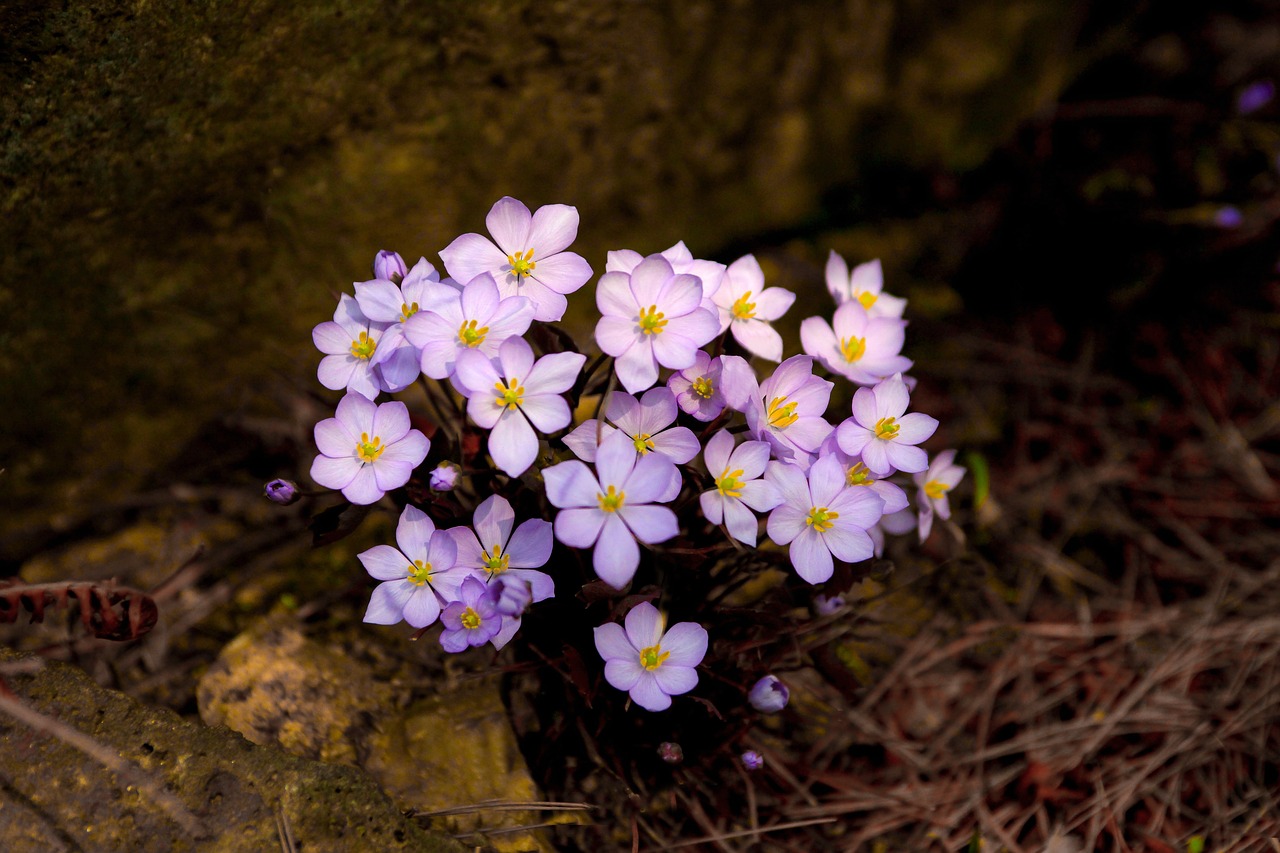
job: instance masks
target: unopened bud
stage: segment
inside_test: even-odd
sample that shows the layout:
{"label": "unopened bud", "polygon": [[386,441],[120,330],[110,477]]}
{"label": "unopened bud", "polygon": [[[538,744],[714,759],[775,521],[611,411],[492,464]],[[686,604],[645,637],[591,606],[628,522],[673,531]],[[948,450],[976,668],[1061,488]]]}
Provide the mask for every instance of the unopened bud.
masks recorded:
{"label": "unopened bud", "polygon": [[763,677],[751,688],[748,697],[749,703],[757,710],[763,713],[775,713],[780,711],[787,705],[789,698],[789,689],[778,679],[771,674]]}
{"label": "unopened bud", "polygon": [[521,616],[532,601],[532,592],[531,585],[526,581],[515,578],[500,578],[493,582],[496,609],[500,613],[510,616]]}
{"label": "unopened bud", "polygon": [[760,753],[754,750],[747,750],[741,754],[741,759],[744,766],[748,771],[755,771],[761,769],[764,765],[764,758]]}
{"label": "unopened bud", "polygon": [[658,748],[658,753],[662,760],[669,764],[678,764],[682,762],[683,758],[683,752],[682,748],[679,744],[672,742],[662,742]]}
{"label": "unopened bud", "polygon": [[295,503],[301,496],[297,484],[292,481],[276,478],[264,485],[264,494],[268,499],[278,504],[286,506]]}
{"label": "unopened bud", "polygon": [[455,488],[461,473],[460,467],[454,463],[445,461],[441,463],[431,471],[429,478],[429,487],[435,491],[450,491]]}
{"label": "unopened bud", "polygon": [[398,253],[384,250],[378,252],[373,265],[375,279],[389,280],[399,285],[407,273],[407,268],[402,258]]}

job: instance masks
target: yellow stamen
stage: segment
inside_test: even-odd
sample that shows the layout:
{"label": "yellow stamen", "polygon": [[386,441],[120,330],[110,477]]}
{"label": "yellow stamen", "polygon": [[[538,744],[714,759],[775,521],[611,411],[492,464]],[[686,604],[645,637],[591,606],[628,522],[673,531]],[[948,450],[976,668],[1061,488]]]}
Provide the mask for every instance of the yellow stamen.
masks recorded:
{"label": "yellow stamen", "polygon": [[943,497],[950,487],[948,484],[938,480],[930,480],[925,484],[924,489],[926,494],[930,499],[937,500]]}
{"label": "yellow stamen", "polygon": [[700,397],[704,399],[709,399],[714,393],[714,385],[711,379],[706,376],[701,376],[692,383],[692,390]]}
{"label": "yellow stamen", "polygon": [[839,517],[839,513],[832,511],[825,507],[812,507],[806,519],[806,524],[813,528],[815,531],[820,533],[830,529],[834,526],[834,520]]}
{"label": "yellow stamen", "polygon": [[878,420],[875,426],[875,433],[877,438],[888,440],[892,440],[897,437],[900,427],[895,417],[886,417]]}
{"label": "yellow stamen", "polygon": [[656,305],[651,305],[648,309],[641,308],[637,320],[639,326],[643,334],[652,335],[660,334],[665,328],[667,321],[664,314],[658,310]]}
{"label": "yellow stamen", "polygon": [[361,331],[358,340],[353,341],[350,348],[351,355],[362,360],[367,360],[372,357],[376,349],[376,341],[369,336],[367,332]]}
{"label": "yellow stamen", "polygon": [[362,433],[360,442],[357,445],[357,456],[364,463],[374,463],[385,449],[381,442],[380,437],[375,436],[371,441],[367,433]]}
{"label": "yellow stamen", "polygon": [[510,410],[516,409],[522,400],[524,389],[519,384],[518,378],[512,378],[504,382],[500,380],[494,385],[496,392],[495,399],[498,406]]}
{"label": "yellow stamen", "polygon": [[597,496],[599,507],[602,511],[611,513],[617,511],[624,505],[625,499],[625,493],[617,491],[616,486],[610,485],[607,490],[607,494],[599,492]]}
{"label": "yellow stamen", "polygon": [[468,630],[474,630],[480,627],[482,620],[480,615],[471,607],[467,607],[463,613],[459,618],[462,626]]}
{"label": "yellow stamen", "polygon": [[477,321],[473,319],[465,322],[460,326],[458,334],[459,342],[470,348],[475,348],[481,345],[484,341],[489,329],[487,326],[477,328]]}
{"label": "yellow stamen", "polygon": [[640,663],[646,670],[651,671],[660,667],[665,661],[669,657],[670,653],[662,650],[660,645],[654,645],[641,650],[639,654],[639,659]]}
{"label": "yellow stamen", "polygon": [[871,473],[864,463],[858,462],[847,471],[846,479],[848,486],[868,486],[873,485],[876,481],[871,477]]}
{"label": "yellow stamen", "polygon": [[516,276],[518,281],[530,275],[536,267],[536,262],[532,261],[534,250],[531,248],[524,252],[517,252],[513,255],[509,255],[507,260],[511,268],[510,272]]}
{"label": "yellow stamen", "polygon": [[501,544],[495,544],[490,550],[484,553],[484,564],[491,576],[505,572],[509,566],[509,554],[503,552]]}
{"label": "yellow stamen", "polygon": [[869,310],[876,302],[878,298],[878,295],[870,292],[863,292],[857,295],[857,299],[864,308]]}
{"label": "yellow stamen", "polygon": [[431,563],[416,559],[408,569],[407,574],[407,580],[415,586],[422,586],[430,581],[430,576],[433,570]]}
{"label": "yellow stamen", "polygon": [[747,291],[733,303],[731,310],[734,320],[747,320],[755,317],[756,303],[749,301],[752,291]]}
{"label": "yellow stamen", "polygon": [[744,473],[743,469],[738,469],[731,472],[727,466],[720,478],[716,480],[716,487],[725,497],[732,498],[740,498],[741,496],[744,483],[741,479]]}
{"label": "yellow stamen", "polygon": [[399,322],[404,322],[419,311],[419,305],[416,301],[410,304],[402,304],[401,313],[399,317]]}
{"label": "yellow stamen", "polygon": [[633,443],[638,453],[642,456],[655,449],[654,443],[651,439],[650,434],[642,433],[633,438]]}
{"label": "yellow stamen", "polygon": [[795,412],[798,404],[794,402],[786,402],[786,397],[776,397],[767,405],[767,421],[769,426],[779,429],[784,429],[800,418]]}
{"label": "yellow stamen", "polygon": [[855,362],[861,359],[865,353],[866,347],[866,339],[861,337],[851,337],[841,340],[840,346],[841,352],[846,362],[850,363]]}

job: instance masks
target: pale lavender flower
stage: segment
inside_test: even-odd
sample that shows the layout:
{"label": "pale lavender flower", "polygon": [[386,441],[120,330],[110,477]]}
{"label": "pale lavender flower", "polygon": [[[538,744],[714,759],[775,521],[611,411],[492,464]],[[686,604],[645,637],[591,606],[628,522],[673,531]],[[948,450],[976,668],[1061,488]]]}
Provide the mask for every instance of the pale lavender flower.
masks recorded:
{"label": "pale lavender flower", "polygon": [[478,505],[473,515],[473,527],[458,527],[450,529],[457,546],[457,564],[492,579],[516,579],[529,583],[533,602],[538,602],[554,596],[554,581],[548,574],[535,570],[547,564],[553,545],[552,523],[539,519],[528,519],[516,527],[515,514],[509,502],[502,495],[492,495]]}
{"label": "pale lavender flower", "polygon": [[699,683],[696,667],[704,659],[708,646],[708,634],[702,626],[692,622],[677,623],[664,633],[664,619],[656,607],[648,602],[640,602],[626,614],[624,627],[611,622],[594,629],[595,646],[605,663],[605,677],[611,686],[629,693],[632,700],[649,711],[660,711],[671,707],[671,696],[691,691]]}
{"label": "pale lavender flower", "polygon": [[874,476],[887,477],[895,470],[911,474],[925,470],[928,464],[927,453],[916,445],[930,437],[938,427],[938,420],[921,413],[904,414],[909,403],[909,392],[900,375],[896,375],[879,383],[873,388],[861,388],[855,393],[852,405],[852,416],[840,424],[836,433],[840,449],[852,456],[860,455],[863,462]]}
{"label": "pale lavender flower", "polygon": [[532,587],[528,582],[515,577],[501,576],[493,580],[490,585],[494,595],[498,612],[509,617],[521,617],[533,601],[533,594]]}
{"label": "pale lavender flower", "polygon": [[455,566],[456,547],[453,537],[446,531],[439,531],[426,513],[408,505],[401,514],[396,531],[397,548],[381,544],[359,554],[358,558],[371,576],[383,582],[375,588],[363,621],[374,624],[396,624],[402,619],[415,628],[425,628],[435,622],[441,612],[441,601],[455,600],[460,586],[470,573]]}
{"label": "pale lavender flower", "polygon": [[407,407],[402,402],[394,401],[378,405],[356,393],[348,393],[339,403],[334,417],[319,422],[314,429],[314,437],[320,453],[313,462],[310,475],[316,483],[327,488],[340,489],[345,497],[354,504],[373,504],[386,493],[407,483],[414,469],[425,459],[431,444],[422,431],[411,429]]}
{"label": "pale lavender flower", "polygon": [[834,383],[812,375],[812,357],[795,356],[782,362],[768,379],[757,385],[754,373],[744,359],[734,356],[725,356],[722,378],[726,400],[731,407],[745,412],[750,434],[757,440],[768,441],[776,459],[794,463],[807,472],[821,445],[834,428],[823,418]]}
{"label": "pale lavender flower", "polygon": [[457,599],[446,606],[440,616],[444,629],[440,636],[441,646],[450,653],[456,653],[489,642],[499,631],[504,621],[502,615],[498,612],[491,592],[484,583],[473,577],[467,577],[460,586]]}
{"label": "pale lavender flower", "polygon": [[668,380],[667,387],[675,394],[678,408],[700,421],[710,422],[721,414],[726,404],[721,388],[722,361],[720,357],[713,358],[703,350],[697,350],[694,364],[680,371],[673,372]]}
{"label": "pale lavender flower", "polygon": [[748,700],[752,707],[763,713],[776,713],[785,708],[788,703],[790,692],[784,683],[771,673],[759,679],[748,693]]}
{"label": "pale lavender flower", "polygon": [[868,529],[868,534],[872,539],[875,549],[875,557],[882,557],[884,552],[886,534],[897,535],[902,535],[918,528],[917,515],[909,508],[885,514],[876,525]]}
{"label": "pale lavender flower", "polygon": [[834,456],[824,456],[814,462],[807,477],[797,466],[786,463],[771,462],[765,476],[777,486],[783,497],[783,502],[769,514],[767,534],[778,545],[790,545],[790,558],[799,575],[807,582],[815,584],[829,580],[834,570],[833,556],[850,564],[870,558],[874,551],[873,543],[867,532],[882,516],[883,500],[871,490],[846,487],[840,462]]}
{"label": "pale lavender flower", "polygon": [[568,425],[572,417],[567,403],[561,395],[571,388],[586,359],[585,355],[567,352],[549,354],[535,361],[531,346],[520,337],[510,337],[499,347],[497,359],[491,359],[475,349],[459,352],[455,368],[455,382],[468,398],[467,413],[478,426],[491,430],[487,447],[495,465],[512,477],[518,476],[530,467],[537,457],[538,441],[534,428],[544,433],[554,432]]}
{"label": "pale lavender flower", "polygon": [[721,334],[728,329],[739,344],[752,354],[774,362],[781,361],[783,350],[782,338],[769,322],[780,319],[795,301],[795,293],[781,288],[765,288],[763,270],[753,255],[746,255],[729,266],[719,289],[715,292],[713,300],[718,310]]}
{"label": "pale lavender flower", "polygon": [[878,477],[871,472],[859,457],[846,454],[839,446],[837,434],[833,432],[823,444],[819,451],[820,456],[832,454],[839,460],[845,473],[846,486],[868,488],[881,497],[885,504],[884,513],[888,515],[906,508],[910,502],[903,488],[887,479]]}
{"label": "pale lavender flower", "polygon": [[318,379],[323,386],[331,390],[347,389],[372,400],[382,391],[390,391],[390,388],[375,370],[376,364],[374,359],[385,325],[373,321],[362,313],[355,299],[351,295],[343,294],[332,321],[320,323],[313,330],[313,343],[325,356],[319,364]]}
{"label": "pale lavender flower", "polygon": [[492,275],[503,297],[525,296],[534,304],[534,320],[556,321],[562,318],[567,306],[566,295],[580,289],[593,274],[589,265],[580,255],[564,251],[576,238],[579,222],[577,208],[561,204],[544,205],[532,214],[523,202],[506,196],[494,204],[485,220],[493,241],[475,233],[464,234],[453,241],[440,255],[449,274],[460,281],[470,281],[485,271]]}
{"label": "pale lavender flower", "polygon": [[445,379],[453,376],[457,359],[461,353],[471,350],[477,351],[488,357],[496,356],[500,347],[509,337],[524,335],[533,320],[534,308],[530,300],[522,296],[501,297],[493,277],[487,273],[482,273],[465,285],[460,292],[442,288],[430,309],[413,315],[404,325],[404,335],[420,352],[420,366],[423,374],[434,379]]}
{"label": "pale lavender flower", "polygon": [[562,440],[579,458],[594,463],[597,449],[597,429],[599,429],[601,440],[619,430],[631,438],[637,452],[643,456],[651,452],[660,453],[676,464],[685,464],[695,457],[701,448],[697,438],[687,427],[673,426],[678,412],[674,394],[668,388],[659,386],[646,391],[638,402],[632,395],[616,391],[611,394],[608,405],[605,425],[599,426],[595,418],[587,419]]}
{"label": "pale lavender flower", "polygon": [[267,483],[264,487],[264,494],[271,501],[284,506],[292,505],[301,497],[296,483],[292,481],[278,478]]}
{"label": "pale lavender flower", "polygon": [[655,544],[671,538],[679,533],[676,515],[668,507],[653,504],[674,498],[670,490],[675,466],[665,457],[655,453],[641,457],[625,434],[615,434],[598,447],[595,474],[580,460],[567,461],[542,470],[548,501],[561,510],[554,520],[555,537],[570,547],[585,548],[594,546],[593,566],[600,579],[620,590],[631,580],[639,564],[638,540],[647,544]]}
{"label": "pale lavender flower", "polygon": [[734,448],[734,435],[723,429],[708,441],[704,454],[707,470],[714,480],[715,488],[700,495],[700,503],[704,517],[713,524],[723,523],[733,538],[753,548],[757,543],[758,521],[752,510],[763,513],[774,509],[783,499],[774,484],[760,478],[764,473],[770,457],[770,446],[764,441],[746,441]]}
{"label": "pale lavender flower", "polygon": [[763,757],[758,751],[752,750],[747,750],[742,753],[740,757],[745,769],[753,772],[763,768],[765,762]]}
{"label": "pale lavender flower", "polygon": [[[371,320],[384,326],[376,351],[371,361],[384,381],[387,390],[394,393],[406,388],[417,378],[419,371],[419,355],[417,349],[404,335],[405,323],[422,309],[432,304],[432,288],[438,288],[437,292],[454,293],[453,288],[441,285],[435,268],[423,257],[411,271],[392,281],[389,277],[354,283],[356,301],[362,313]],[[403,261],[399,261],[399,268],[403,270]]]}
{"label": "pale lavender flower", "polygon": [[951,515],[948,493],[962,480],[966,472],[966,468],[954,464],[956,453],[955,449],[948,449],[937,454],[925,472],[914,474],[914,480],[919,490],[917,501],[919,513],[919,536],[921,542],[925,541],[931,532],[934,514],[943,519],[949,519]]}
{"label": "pale lavender flower", "polygon": [[809,317],[802,322],[800,333],[804,352],[815,357],[828,369],[862,385],[872,385],[891,375],[909,370],[914,362],[900,355],[905,337],[905,321],[889,317],[871,317],[858,301],[848,301],[838,307],[830,324],[822,317]]}
{"label": "pale lavender flower", "polygon": [[455,488],[461,474],[461,469],[456,463],[442,461],[431,472],[429,476],[429,486],[432,491],[450,491]]}
{"label": "pale lavender flower", "polygon": [[[725,264],[694,258],[682,240],[674,245],[660,253],[671,265],[675,274],[689,274],[698,277],[701,283],[703,295],[702,306],[715,315],[716,309],[712,298],[721,286],[726,270]],[[607,257],[606,272],[624,272],[629,274],[645,259],[640,253],[630,250],[609,251]]]}
{"label": "pale lavender flower", "polygon": [[1239,114],[1246,115],[1261,109],[1274,99],[1276,92],[1276,84],[1270,80],[1260,80],[1251,84],[1241,91],[1237,99],[1236,107]]}
{"label": "pale lavender flower", "polygon": [[373,265],[374,278],[390,281],[397,284],[407,275],[407,268],[403,259],[398,253],[381,249],[375,257]]}
{"label": "pale lavender flower", "polygon": [[873,317],[902,318],[907,300],[883,293],[883,270],[878,259],[858,265],[850,273],[845,259],[831,250],[826,267],[826,281],[828,289],[838,305],[855,300]]}
{"label": "pale lavender flower", "polygon": [[607,272],[597,284],[596,299],[601,315],[595,330],[595,338],[602,351],[616,358],[615,371],[627,391],[637,393],[651,387],[657,380],[660,366],[680,370],[693,366],[698,348],[712,340],[717,334],[718,324],[713,314],[700,306],[702,291],[701,281],[694,275],[674,273],[669,262],[659,254],[641,261],[631,273]]}

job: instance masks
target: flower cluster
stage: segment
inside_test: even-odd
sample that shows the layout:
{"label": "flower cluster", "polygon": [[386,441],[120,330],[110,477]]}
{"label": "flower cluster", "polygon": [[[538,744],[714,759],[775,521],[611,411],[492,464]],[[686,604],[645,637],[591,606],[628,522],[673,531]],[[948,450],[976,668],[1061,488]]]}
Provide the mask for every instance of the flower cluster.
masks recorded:
{"label": "flower cluster", "polygon": [[[682,242],[659,254],[612,251],[596,287],[595,359],[549,324],[562,319],[570,295],[594,275],[584,258],[567,250],[577,236],[578,211],[563,204],[534,210],[505,197],[488,213],[488,236],[465,233],[440,252],[447,278],[424,258],[411,268],[394,252],[379,252],[372,278],[342,297],[333,319],[314,328],[321,385],[346,392],[334,415],[316,425],[312,479],[356,504],[372,504],[407,486],[394,545],[377,545],[359,556],[377,582],[364,620],[380,624],[406,623],[420,630],[441,622],[440,644],[451,653],[488,643],[500,649],[517,633],[526,609],[554,596],[556,583],[546,569],[557,545],[582,551],[596,577],[621,595],[647,563],[657,564],[676,543],[776,549],[810,585],[829,581],[838,563],[858,563],[882,552],[886,533],[915,527],[923,541],[937,519],[950,517],[948,494],[965,474],[948,450],[931,459],[920,445],[934,434],[939,421],[911,409],[912,361],[903,356],[905,300],[884,293],[879,262],[853,267],[833,252],[826,267],[831,315],[809,317],[800,324],[801,353],[787,358],[785,342],[772,325],[795,304],[794,292],[765,283],[765,271],[751,254],[726,265],[695,258]],[[696,686],[710,637],[702,624],[685,621],[666,629],[665,614],[643,600],[594,629],[606,681],[646,710],[659,711]],[[787,702],[787,687],[769,674],[743,695],[762,712],[778,712]],[[386,399],[417,382],[430,408],[419,431],[404,402]],[[827,412],[839,382],[853,405],[842,418]],[[815,606],[836,614],[844,601],[833,593]],[[899,482],[914,475],[916,512]],[[457,508],[471,512],[470,524],[436,527],[457,518]],[[531,517],[519,522],[509,497]]]}

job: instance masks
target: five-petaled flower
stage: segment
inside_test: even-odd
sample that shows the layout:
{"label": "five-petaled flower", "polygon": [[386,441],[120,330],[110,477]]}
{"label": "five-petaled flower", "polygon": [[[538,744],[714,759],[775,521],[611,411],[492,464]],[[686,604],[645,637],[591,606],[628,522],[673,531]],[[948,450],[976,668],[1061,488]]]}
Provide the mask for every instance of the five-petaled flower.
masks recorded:
{"label": "five-petaled flower", "polygon": [[713,358],[703,350],[697,350],[694,364],[683,370],[673,372],[668,380],[667,386],[676,396],[677,404],[682,411],[700,421],[711,422],[722,413],[727,403],[721,386],[722,357]]}
{"label": "five-petaled flower", "polygon": [[820,446],[834,428],[823,418],[834,383],[812,375],[812,357],[795,356],[782,362],[768,379],[758,385],[749,365],[741,357],[725,356],[723,377],[726,399],[731,407],[745,412],[749,431],[753,438],[769,443],[776,459],[789,462],[808,470]]}
{"label": "five-petaled flower", "polygon": [[862,305],[872,317],[902,318],[907,300],[883,293],[883,273],[881,264],[878,259],[857,265],[851,273],[844,258],[835,252],[830,251],[825,273],[827,287],[837,304],[855,301]]}
{"label": "five-petaled flower", "polygon": [[371,361],[380,373],[388,391],[394,393],[404,389],[417,378],[419,371],[419,356],[416,347],[405,338],[405,323],[422,309],[430,305],[434,294],[457,292],[451,285],[440,284],[438,271],[423,258],[406,274],[397,254],[389,261],[382,259],[381,254],[375,262],[375,273],[381,266],[386,276],[399,275],[395,281],[388,277],[381,277],[354,284],[356,302],[364,315],[385,327]]}
{"label": "five-petaled flower", "polygon": [[606,680],[616,689],[627,691],[634,702],[650,711],[660,711],[671,707],[671,696],[691,691],[699,681],[695,667],[704,659],[708,645],[708,634],[701,625],[691,622],[677,623],[664,632],[664,619],[656,607],[648,602],[641,602],[631,609],[624,618],[625,629],[613,621],[594,629],[595,646],[604,661]]}
{"label": "five-petaled flower", "polygon": [[461,583],[472,574],[456,566],[456,544],[449,532],[437,530],[432,521],[425,513],[411,506],[405,506],[397,526],[396,539],[399,549],[386,545],[378,545],[357,555],[367,572],[382,582],[374,589],[363,621],[374,624],[396,624],[402,619],[415,628],[425,628],[435,622],[441,611],[441,600],[455,600]]}
{"label": "five-petaled flower", "polygon": [[954,464],[956,450],[948,449],[937,454],[925,471],[914,475],[914,480],[919,490],[917,501],[919,513],[918,525],[920,541],[927,539],[931,531],[935,514],[942,519],[950,519],[951,512],[948,493],[963,479],[966,469]]}
{"label": "five-petaled flower", "polygon": [[431,444],[422,431],[411,429],[407,406],[398,400],[378,405],[358,393],[349,392],[338,404],[334,417],[319,422],[314,429],[314,437],[320,453],[313,462],[310,475],[316,483],[327,488],[340,489],[345,497],[354,504],[373,504],[386,493],[407,483],[414,469],[425,459]]}
{"label": "five-petaled flower", "polygon": [[938,420],[921,413],[905,414],[909,401],[909,391],[901,376],[896,374],[871,388],[861,388],[855,393],[852,405],[852,416],[838,426],[836,436],[840,449],[852,456],[860,455],[863,462],[874,476],[886,477],[896,470],[911,474],[922,471],[928,466],[927,453],[916,445],[930,437],[938,427]]}
{"label": "five-petaled flower", "polygon": [[564,442],[581,460],[595,462],[598,433],[601,440],[619,430],[631,437],[636,451],[642,455],[652,452],[660,453],[676,464],[685,464],[696,456],[700,448],[697,437],[685,426],[673,426],[678,413],[674,394],[666,387],[659,386],[646,391],[640,400],[623,392],[613,392],[609,400],[605,424],[601,426],[595,418],[588,419],[563,438]]}
{"label": "five-petaled flower", "polygon": [[746,441],[735,448],[732,434],[723,429],[708,441],[704,454],[707,469],[716,487],[699,495],[703,516],[714,525],[723,522],[731,537],[752,547],[756,546],[758,530],[757,517],[750,511],[769,512],[783,500],[775,485],[761,478],[770,459],[770,448],[767,442]]}
{"label": "five-petaled flower", "polygon": [[500,631],[505,618],[497,609],[496,600],[490,589],[475,577],[466,577],[460,586],[457,599],[449,603],[442,612],[440,618],[444,628],[440,636],[441,646],[448,652],[455,653],[483,644],[495,638]]}
{"label": "five-petaled flower", "polygon": [[838,306],[830,325],[822,317],[809,317],[802,322],[800,332],[804,352],[815,357],[828,369],[862,385],[874,384],[891,375],[909,370],[914,362],[900,355],[905,337],[905,321],[889,317],[872,317],[858,301],[851,301]]}
{"label": "five-petaled flower", "polygon": [[769,322],[781,318],[797,298],[793,292],[777,287],[765,288],[763,270],[753,255],[746,255],[729,266],[722,284],[713,296],[713,300],[718,309],[721,333],[729,329],[735,340],[752,354],[774,362],[781,361],[783,350],[782,338]]}
{"label": "five-petaled flower", "polygon": [[347,389],[371,400],[375,399],[380,391],[391,391],[390,387],[377,372],[376,354],[386,324],[374,322],[361,311],[354,297],[343,293],[333,320],[321,323],[314,327],[312,334],[314,344],[325,356],[318,367],[318,379],[323,386],[331,390]]}

